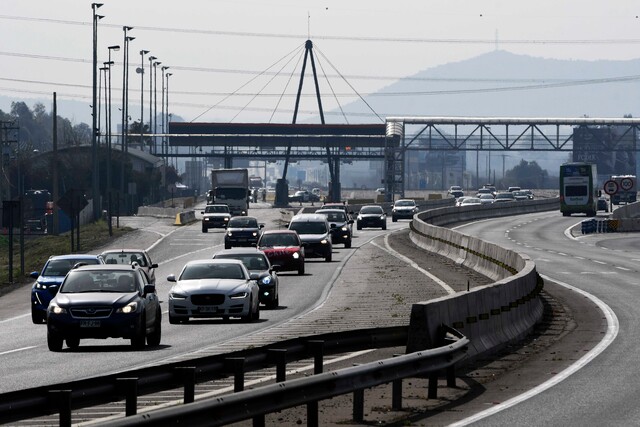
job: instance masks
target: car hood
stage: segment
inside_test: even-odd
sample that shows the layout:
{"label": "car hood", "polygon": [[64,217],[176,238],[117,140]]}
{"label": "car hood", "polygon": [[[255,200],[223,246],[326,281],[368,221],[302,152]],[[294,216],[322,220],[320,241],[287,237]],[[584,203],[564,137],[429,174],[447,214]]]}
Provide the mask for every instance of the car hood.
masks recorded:
{"label": "car hood", "polygon": [[60,285],[64,279],[64,276],[40,276],[36,281],[41,284],[49,286],[52,285]]}
{"label": "car hood", "polygon": [[68,306],[73,305],[77,306],[82,305],[124,305],[133,300],[137,296],[137,292],[126,293],[114,292],[88,292],[86,293],[58,293],[54,300],[57,303],[62,306]]}
{"label": "car hood", "polygon": [[397,211],[400,210],[412,210],[416,208],[415,206],[398,206],[393,208]]}
{"label": "car hood", "polygon": [[299,235],[300,239],[303,244],[305,243],[309,243],[318,242],[324,239],[328,239],[329,238],[327,233],[322,233],[324,234],[307,234]]}
{"label": "car hood", "polygon": [[220,292],[224,293],[228,292],[241,291],[247,286],[247,281],[235,279],[199,279],[197,280],[181,280],[174,285],[170,292],[198,293],[209,292]]}
{"label": "car hood", "polygon": [[347,223],[345,222],[329,222],[330,226],[333,225],[334,227],[339,229],[340,228],[347,226]]}
{"label": "car hood", "polygon": [[358,216],[361,218],[378,218],[383,216],[385,214],[383,213],[367,213],[363,214],[359,214]]}

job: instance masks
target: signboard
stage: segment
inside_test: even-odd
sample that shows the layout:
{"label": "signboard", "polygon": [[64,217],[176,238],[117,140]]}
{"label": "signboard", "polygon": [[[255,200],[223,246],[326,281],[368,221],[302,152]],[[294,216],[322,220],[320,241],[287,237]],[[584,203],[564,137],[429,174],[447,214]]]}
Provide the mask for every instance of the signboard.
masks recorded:
{"label": "signboard", "polygon": [[2,202],[2,226],[5,227],[13,226],[14,227],[19,227],[21,223],[20,208],[20,202],[12,200],[6,200]]}
{"label": "signboard", "polygon": [[632,179],[630,178],[623,178],[620,183],[620,186],[622,190],[627,191],[632,189],[634,184]]}
{"label": "signboard", "polygon": [[611,195],[616,194],[618,190],[618,184],[613,180],[609,180],[604,183],[604,190],[606,194]]}

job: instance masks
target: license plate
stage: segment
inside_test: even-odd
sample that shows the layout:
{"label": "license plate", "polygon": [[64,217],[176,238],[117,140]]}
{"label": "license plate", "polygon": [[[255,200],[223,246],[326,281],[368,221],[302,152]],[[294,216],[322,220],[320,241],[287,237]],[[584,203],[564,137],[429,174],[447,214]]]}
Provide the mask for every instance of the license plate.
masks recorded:
{"label": "license plate", "polygon": [[213,306],[203,306],[205,307],[200,307],[200,312],[207,313],[213,313],[217,312],[217,307]]}
{"label": "license plate", "polygon": [[97,320],[85,320],[80,322],[80,327],[83,328],[98,328],[101,326],[101,322]]}

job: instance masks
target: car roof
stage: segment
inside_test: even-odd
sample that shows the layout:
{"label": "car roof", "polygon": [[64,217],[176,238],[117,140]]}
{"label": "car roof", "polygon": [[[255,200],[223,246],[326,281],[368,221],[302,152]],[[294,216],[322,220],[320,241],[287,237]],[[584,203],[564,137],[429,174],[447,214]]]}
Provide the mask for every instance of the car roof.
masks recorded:
{"label": "car roof", "polygon": [[228,263],[244,265],[240,260],[232,259],[227,259],[218,258],[214,259],[204,259],[192,260],[187,262],[186,265],[203,264],[226,264]]}
{"label": "car roof", "polygon": [[400,199],[396,200],[396,204],[398,202],[414,202],[415,204],[415,200],[413,199]]}
{"label": "car roof", "polygon": [[339,213],[345,213],[344,209],[326,209],[322,208],[315,211],[316,214],[324,214],[325,212],[328,213],[334,213],[332,212]]}
{"label": "car roof", "polygon": [[142,253],[146,253],[146,250],[137,248],[132,248],[130,249],[124,248],[122,249],[116,249],[104,250],[101,254],[123,253],[138,252]]}
{"label": "car roof", "polygon": [[326,216],[322,214],[308,213],[302,213],[304,214],[299,214],[294,216],[291,220],[291,222],[325,222],[327,221]]}
{"label": "car roof", "polygon": [[64,255],[56,255],[50,256],[48,260],[73,259],[95,259],[101,256],[100,255],[84,254],[66,254]]}
{"label": "car roof", "polygon": [[382,206],[377,204],[371,204],[369,205],[363,205],[361,208],[361,209],[367,207],[378,207],[382,208]]}
{"label": "car roof", "polygon": [[236,255],[259,254],[264,254],[264,252],[254,247],[246,247],[244,248],[232,248],[223,250],[215,253],[214,257],[221,255]]}
{"label": "car roof", "polygon": [[262,234],[262,235],[275,234],[293,234],[297,235],[298,234],[297,232],[293,230],[283,229],[279,229],[277,230],[265,230]]}

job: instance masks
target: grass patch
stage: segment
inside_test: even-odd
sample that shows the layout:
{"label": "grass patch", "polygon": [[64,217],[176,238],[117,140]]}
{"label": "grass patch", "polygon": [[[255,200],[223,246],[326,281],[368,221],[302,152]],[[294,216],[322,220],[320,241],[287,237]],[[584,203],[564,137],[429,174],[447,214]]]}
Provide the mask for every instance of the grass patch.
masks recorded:
{"label": "grass patch", "polygon": [[[13,242],[13,283],[24,283],[34,280],[27,276],[31,271],[40,271],[48,258],[52,255],[59,255],[72,253],[70,231],[57,236],[49,235],[37,236],[29,235],[24,238],[24,272],[20,271],[20,242],[19,235],[14,235]],[[81,226],[80,231],[80,253],[90,253],[95,249],[106,244],[111,240],[121,236],[133,230],[129,227],[112,228],[113,236],[109,236],[107,222],[103,220]],[[0,283],[5,284],[9,283],[9,253],[8,236],[0,236]],[[74,233],[74,242],[77,235]]]}

